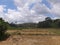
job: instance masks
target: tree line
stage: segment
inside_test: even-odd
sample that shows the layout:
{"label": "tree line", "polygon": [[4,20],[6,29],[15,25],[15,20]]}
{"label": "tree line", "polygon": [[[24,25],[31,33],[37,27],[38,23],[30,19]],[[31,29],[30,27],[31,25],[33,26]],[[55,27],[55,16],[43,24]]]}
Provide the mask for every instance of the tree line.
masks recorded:
{"label": "tree line", "polygon": [[52,20],[50,17],[46,17],[45,19],[46,20],[38,23],[38,28],[60,28],[60,19],[58,19]]}
{"label": "tree line", "polygon": [[46,17],[44,21],[40,21],[37,23],[29,23],[17,24],[12,23],[8,24],[12,27],[23,28],[60,28],[60,19],[56,19],[54,20],[49,17]]}
{"label": "tree line", "polygon": [[4,21],[1,17],[0,20],[0,24],[1,22],[0,27],[2,24],[9,29],[13,28],[14,29],[20,28],[18,29],[23,28],[60,28],[60,19],[56,19],[54,20],[49,17],[46,17],[44,21],[40,21],[37,23],[28,23],[16,24],[12,22],[13,23],[9,23],[7,22],[3,23]]}

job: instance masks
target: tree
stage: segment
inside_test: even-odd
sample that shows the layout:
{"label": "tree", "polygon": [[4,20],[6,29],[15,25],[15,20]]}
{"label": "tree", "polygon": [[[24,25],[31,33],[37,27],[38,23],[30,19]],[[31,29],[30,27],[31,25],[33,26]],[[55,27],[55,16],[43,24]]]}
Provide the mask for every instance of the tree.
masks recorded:
{"label": "tree", "polygon": [[45,19],[46,20],[38,23],[38,27],[43,28],[50,28],[52,23],[52,19],[50,17],[46,17]]}
{"label": "tree", "polygon": [[60,28],[60,19],[56,19],[55,21],[54,19],[55,26],[59,28]]}
{"label": "tree", "polygon": [[7,29],[7,27],[5,22],[1,17],[0,20],[0,40],[3,38]]}
{"label": "tree", "polygon": [[46,17],[45,19],[46,21],[50,21],[53,20],[49,17]]}
{"label": "tree", "polygon": [[45,20],[47,27],[51,27],[52,21],[53,21],[50,17],[46,17]]}

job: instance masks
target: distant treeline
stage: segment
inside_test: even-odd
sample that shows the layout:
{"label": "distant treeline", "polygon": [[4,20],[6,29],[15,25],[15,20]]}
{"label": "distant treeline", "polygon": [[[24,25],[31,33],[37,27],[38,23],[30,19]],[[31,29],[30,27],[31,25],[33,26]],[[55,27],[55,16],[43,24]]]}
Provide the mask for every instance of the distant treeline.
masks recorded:
{"label": "distant treeline", "polygon": [[53,20],[49,17],[45,18],[45,21],[39,22],[37,26],[39,27],[37,28],[60,28],[60,19],[57,19]]}
{"label": "distant treeline", "polygon": [[49,17],[46,17],[44,21],[41,21],[37,23],[29,23],[17,24],[12,23],[14,22],[10,23],[6,22],[8,29],[12,29],[10,28],[15,29],[19,28],[17,29],[24,28],[60,28],[60,19],[56,19],[54,20]]}

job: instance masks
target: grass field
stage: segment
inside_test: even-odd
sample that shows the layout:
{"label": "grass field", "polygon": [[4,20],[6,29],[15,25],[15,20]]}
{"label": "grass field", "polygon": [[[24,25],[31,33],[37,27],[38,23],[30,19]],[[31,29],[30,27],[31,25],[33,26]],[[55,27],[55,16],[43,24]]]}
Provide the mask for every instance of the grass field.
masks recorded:
{"label": "grass field", "polygon": [[0,42],[0,45],[60,45],[60,29],[23,29],[21,30],[8,30],[7,32],[11,35],[7,40]]}
{"label": "grass field", "polygon": [[60,29],[53,29],[47,28],[49,29],[28,29],[16,30],[8,30],[7,32],[11,34],[14,33],[26,34],[37,35],[51,35],[49,34],[54,35],[52,34],[56,35],[60,35]]}

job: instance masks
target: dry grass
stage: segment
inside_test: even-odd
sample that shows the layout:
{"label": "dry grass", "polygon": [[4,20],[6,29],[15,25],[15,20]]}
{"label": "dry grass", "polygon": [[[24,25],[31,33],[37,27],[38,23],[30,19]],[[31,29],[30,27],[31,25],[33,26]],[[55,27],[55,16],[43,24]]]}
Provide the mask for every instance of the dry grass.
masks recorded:
{"label": "dry grass", "polygon": [[[55,34],[55,33],[50,31],[47,29],[25,29],[21,30],[8,30],[7,32],[11,34],[16,33],[14,34],[18,33],[26,35],[26,34],[29,35],[27,34],[35,35],[39,35],[43,34],[41,35],[50,34]],[[51,29],[50,28],[50,30],[51,30]]]}
{"label": "dry grass", "polygon": [[[60,36],[54,35],[51,34],[56,34],[52,32],[51,32],[46,29],[24,29],[26,30],[22,29],[24,30],[17,30],[19,31],[15,30],[16,31],[13,30],[9,31],[11,30],[6,31],[12,35],[6,40],[1,42],[0,41],[0,45],[60,45]],[[18,34],[19,32],[20,34],[21,35]],[[50,33],[51,35],[49,35]],[[37,34],[39,35],[36,35]],[[40,34],[41,34],[41,35],[40,36]],[[45,35],[46,34],[48,35]]]}

